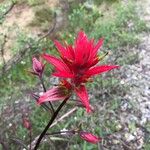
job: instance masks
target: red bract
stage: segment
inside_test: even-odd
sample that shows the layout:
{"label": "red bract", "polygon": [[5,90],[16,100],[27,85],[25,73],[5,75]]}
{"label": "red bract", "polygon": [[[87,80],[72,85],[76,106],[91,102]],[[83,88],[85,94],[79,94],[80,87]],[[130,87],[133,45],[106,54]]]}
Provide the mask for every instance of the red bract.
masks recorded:
{"label": "red bract", "polygon": [[32,73],[40,77],[41,77],[44,69],[44,64],[35,57],[33,57],[32,60],[32,64],[33,72]]}
{"label": "red bract", "polygon": [[80,99],[84,107],[86,107],[87,111],[87,112],[91,112],[91,109],[89,103],[87,90],[86,90],[85,86],[81,85],[79,88],[75,88],[75,91],[77,95]]}
{"label": "red bract", "polygon": [[56,87],[54,87],[46,92],[38,99],[37,103],[39,104],[49,101],[53,102],[51,101],[63,100],[70,94],[70,90],[68,90],[68,86],[70,86],[66,83],[68,82],[64,80],[65,81],[62,81],[60,85]]}
{"label": "red bract", "polygon": [[92,134],[88,132],[81,131],[79,134],[82,139],[86,141],[91,143],[96,144],[102,140],[101,138]]}
{"label": "red bract", "polygon": [[61,58],[57,58],[48,54],[43,54],[42,57],[47,61],[52,64],[55,68],[55,72],[52,74],[55,76],[65,78],[69,78],[70,80],[69,81],[72,87],[84,106],[86,107],[88,112],[90,111],[88,96],[87,91],[84,85],[87,81],[88,82],[91,77],[101,73],[109,71],[115,68],[118,68],[118,66],[112,65],[103,65],[95,66],[99,61],[101,59],[98,55],[98,51],[100,47],[101,47],[103,43],[103,39],[100,39],[96,44],[93,39],[89,39],[83,31],[80,31],[74,43],[74,45],[67,45],[63,46],[62,44],[57,41],[54,42],[56,47],[57,48]]}

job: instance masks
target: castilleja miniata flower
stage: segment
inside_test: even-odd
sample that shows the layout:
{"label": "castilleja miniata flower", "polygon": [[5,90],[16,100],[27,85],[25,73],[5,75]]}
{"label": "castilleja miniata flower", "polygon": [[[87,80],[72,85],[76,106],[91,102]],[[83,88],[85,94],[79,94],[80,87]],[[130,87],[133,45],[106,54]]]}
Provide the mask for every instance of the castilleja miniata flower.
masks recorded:
{"label": "castilleja miniata flower", "polygon": [[[89,111],[90,113],[91,109],[89,103],[88,94],[85,85],[85,83],[89,81],[90,78],[98,74],[109,71],[115,68],[118,68],[118,66],[112,65],[100,65],[96,66],[101,59],[98,54],[98,51],[100,47],[101,47],[103,43],[103,39],[100,39],[96,44],[93,39],[88,39],[87,35],[82,31],[81,30],[78,34],[77,38],[75,40],[74,45],[67,45],[63,46],[62,44],[57,41],[54,41],[56,47],[60,55],[60,58],[55,57],[51,55],[44,53],[42,56],[44,59],[55,67],[55,71],[53,75],[58,77],[65,78],[65,82],[69,85],[72,85],[65,88],[68,90],[73,90],[79,98],[84,106],[86,107],[88,113]],[[43,98],[42,102],[45,102]],[[48,100],[46,99],[45,99],[46,102]]]}

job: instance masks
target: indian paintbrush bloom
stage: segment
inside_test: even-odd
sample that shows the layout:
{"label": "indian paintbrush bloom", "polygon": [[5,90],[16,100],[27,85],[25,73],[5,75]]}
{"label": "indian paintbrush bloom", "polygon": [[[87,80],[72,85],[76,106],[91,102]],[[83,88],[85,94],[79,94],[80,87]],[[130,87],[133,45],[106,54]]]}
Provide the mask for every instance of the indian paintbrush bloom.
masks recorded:
{"label": "indian paintbrush bloom", "polygon": [[[32,73],[38,76],[42,84],[44,93],[40,96],[33,93],[32,92],[32,96],[36,99],[37,103],[41,105],[45,108],[49,110],[51,109],[53,113],[48,123],[40,135],[35,145],[34,149],[36,150],[39,146],[41,141],[52,124],[58,115],[59,112],[69,99],[73,92],[79,97],[80,102],[82,106],[86,108],[87,112],[90,112],[92,109],[89,103],[89,99],[88,94],[86,87],[87,82],[91,81],[92,77],[101,73],[109,71],[119,67],[115,65],[98,65],[99,61],[103,59],[107,54],[106,52],[103,56],[99,56],[98,51],[101,47],[103,43],[103,39],[99,39],[97,43],[93,39],[89,39],[86,34],[82,31],[80,31],[77,36],[75,40],[73,45],[69,45],[67,44],[63,45],[56,40],[54,43],[58,51],[60,56],[56,57],[46,53],[42,53],[41,57],[54,66],[55,70],[53,75],[60,78],[61,82],[56,86],[51,88],[52,89],[47,90],[44,84],[42,76],[45,64],[44,66],[41,61],[34,57],[32,59],[33,64],[32,66],[33,70]],[[84,140],[91,143],[96,144],[102,140],[102,138],[94,135],[88,132],[76,130],[69,131],[55,132],[55,134],[62,133],[68,133],[77,134]],[[59,100],[63,100],[61,104],[55,110],[50,102],[58,101]],[[24,120],[24,125],[26,128],[30,128],[29,120]],[[50,107],[47,105],[48,104],[50,105]]]}
{"label": "indian paintbrush bloom", "polygon": [[[60,57],[58,58],[48,54],[45,53],[41,55],[44,59],[55,67],[55,72],[52,74],[55,76],[66,79],[65,82],[71,87],[65,87],[67,91],[68,89],[73,90],[79,98],[84,106],[85,107],[86,107],[87,112],[90,112],[91,110],[89,103],[88,93],[85,84],[87,82],[94,76],[101,73],[109,71],[113,69],[118,68],[118,66],[114,65],[98,65],[97,66],[98,62],[103,58],[98,55],[98,51],[100,47],[101,47],[103,43],[103,39],[100,39],[96,44],[93,39],[88,39],[87,35],[82,31],[81,30],[78,34],[77,38],[75,40],[74,45],[67,45],[67,43],[64,47],[60,42],[56,41],[54,41],[56,47],[60,55]],[[48,100],[47,98],[43,99],[38,103],[41,103]],[[50,102],[53,99],[49,99]]]}
{"label": "indian paintbrush bloom", "polygon": [[41,79],[42,75],[43,71],[44,71],[44,67],[45,65],[35,57],[33,57],[32,60],[32,70],[33,68],[32,74],[34,74],[40,77]]}
{"label": "indian paintbrush bloom", "polygon": [[82,139],[86,141],[91,143],[96,144],[99,142],[101,142],[102,138],[99,137],[92,134],[88,132],[82,131],[81,130],[79,134]]}

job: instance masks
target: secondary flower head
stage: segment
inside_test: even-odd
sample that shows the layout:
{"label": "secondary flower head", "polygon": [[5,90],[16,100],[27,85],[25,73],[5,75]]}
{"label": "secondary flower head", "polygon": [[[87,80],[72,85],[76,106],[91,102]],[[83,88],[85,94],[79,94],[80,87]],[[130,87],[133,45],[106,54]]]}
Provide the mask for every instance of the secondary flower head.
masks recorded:
{"label": "secondary flower head", "polygon": [[44,70],[44,64],[35,57],[33,57],[32,60],[32,64],[33,72],[32,73],[40,77],[41,77]]}
{"label": "secondary flower head", "polygon": [[88,82],[91,77],[101,73],[109,71],[115,68],[118,68],[118,66],[112,65],[102,65],[96,66],[96,65],[99,61],[101,59],[98,55],[98,51],[100,47],[101,47],[103,43],[103,39],[100,39],[96,44],[93,39],[88,39],[87,35],[82,31],[81,30],[78,34],[77,38],[75,40],[74,45],[67,45],[63,46],[60,42],[56,41],[54,41],[56,47],[60,55],[60,57],[58,58],[51,55],[47,54],[46,53],[42,55],[43,58],[50,63],[55,67],[55,71],[52,75],[63,78],[68,78],[70,83],[76,94],[80,99],[82,103],[86,108],[89,113],[91,109],[89,103],[87,91],[85,87],[85,83]]}
{"label": "secondary flower head", "polygon": [[91,143],[96,144],[102,140],[101,138],[90,133],[89,132],[81,131],[79,134],[82,139],[86,141]]}
{"label": "secondary flower head", "polygon": [[52,88],[53,89],[50,89],[41,96],[40,97],[37,101],[38,104],[45,103],[43,102],[51,101],[51,102],[59,100],[63,100],[70,95],[71,89],[70,91],[70,86],[68,82],[64,80],[62,80],[60,84],[60,85],[57,86]]}

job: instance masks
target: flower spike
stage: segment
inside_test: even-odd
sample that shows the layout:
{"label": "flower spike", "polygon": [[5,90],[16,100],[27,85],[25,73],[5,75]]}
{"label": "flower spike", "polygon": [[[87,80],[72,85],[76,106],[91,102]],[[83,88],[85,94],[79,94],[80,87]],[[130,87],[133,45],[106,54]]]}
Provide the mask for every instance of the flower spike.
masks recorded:
{"label": "flower spike", "polygon": [[45,53],[42,56],[44,59],[55,67],[55,71],[52,76],[56,76],[61,78],[65,78],[66,82],[67,80],[71,86],[71,88],[76,94],[80,99],[80,100],[85,108],[86,107],[87,112],[90,112],[91,110],[87,91],[85,87],[86,82],[88,82],[93,76],[106,72],[110,71],[110,70],[118,68],[120,66],[112,65],[105,65],[97,66],[98,62],[104,58],[107,54],[107,53],[101,57],[99,57],[98,51],[102,46],[103,42],[103,38],[99,39],[97,43],[92,39],[89,39],[87,35],[83,32],[85,31],[80,31],[77,36],[74,42],[74,45],[67,45],[69,44],[62,45],[59,41],[55,40],[54,43],[60,55],[59,59],[55,57]]}

